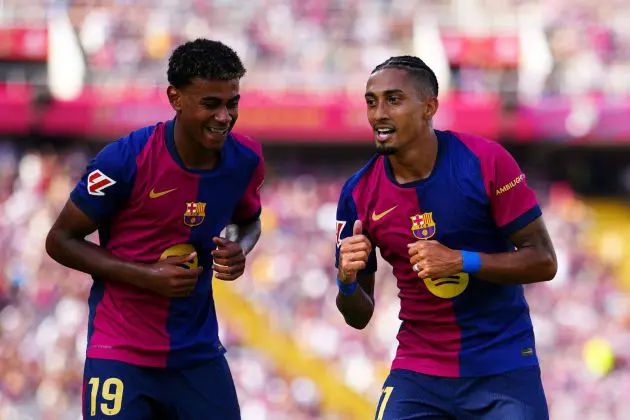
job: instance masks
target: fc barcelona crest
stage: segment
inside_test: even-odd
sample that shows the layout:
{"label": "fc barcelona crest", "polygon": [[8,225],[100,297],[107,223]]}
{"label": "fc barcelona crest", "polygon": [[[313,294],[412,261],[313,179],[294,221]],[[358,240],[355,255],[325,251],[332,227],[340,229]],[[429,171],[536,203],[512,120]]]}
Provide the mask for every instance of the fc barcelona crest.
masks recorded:
{"label": "fc barcelona crest", "polygon": [[423,240],[427,240],[434,236],[436,230],[436,226],[432,216],[432,212],[428,212],[420,215],[415,215],[410,217],[412,224],[411,230],[416,238]]}
{"label": "fc barcelona crest", "polygon": [[186,210],[184,216],[184,224],[190,227],[194,227],[200,225],[203,221],[205,217],[205,211],[206,203],[200,202],[186,202]]}

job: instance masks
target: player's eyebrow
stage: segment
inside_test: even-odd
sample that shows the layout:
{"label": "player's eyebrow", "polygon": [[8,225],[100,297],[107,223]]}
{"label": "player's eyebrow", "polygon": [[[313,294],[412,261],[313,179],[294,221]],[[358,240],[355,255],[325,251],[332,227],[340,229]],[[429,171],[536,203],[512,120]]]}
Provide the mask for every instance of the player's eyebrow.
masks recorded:
{"label": "player's eyebrow", "polygon": [[220,102],[221,100],[221,98],[214,96],[205,96],[200,98],[200,101],[205,102]]}
{"label": "player's eyebrow", "polygon": [[388,89],[390,90],[385,90],[383,93],[383,95],[387,96],[397,94],[404,94],[404,91],[401,89]]}
{"label": "player's eyebrow", "polygon": [[[201,98],[202,103],[203,102],[223,102],[222,98],[215,96],[206,96]],[[238,94],[228,99],[226,102],[234,102],[240,100],[241,96],[242,95]]]}
{"label": "player's eyebrow", "polygon": [[[382,92],[382,96],[387,96],[397,94],[404,94],[404,91],[401,89],[396,89],[388,89]],[[366,98],[371,97],[375,97],[378,95],[377,94],[371,91],[367,91],[365,95]]]}

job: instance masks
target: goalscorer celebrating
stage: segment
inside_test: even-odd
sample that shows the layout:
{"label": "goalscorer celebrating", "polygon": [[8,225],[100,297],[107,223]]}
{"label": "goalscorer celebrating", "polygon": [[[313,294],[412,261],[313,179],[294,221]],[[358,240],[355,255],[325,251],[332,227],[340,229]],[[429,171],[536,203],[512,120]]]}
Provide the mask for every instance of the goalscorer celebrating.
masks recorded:
{"label": "goalscorer celebrating", "polygon": [[438,110],[438,82],[432,70],[418,57],[402,56],[391,58],[375,68],[367,83],[365,96],[368,120],[373,129],[377,154],[344,184],[337,207],[337,307],[349,325],[361,329],[367,325],[375,308],[374,286],[376,266],[375,247],[392,267],[399,290],[401,327],[397,336],[399,345],[376,412],[376,420],[425,419],[543,420],[548,418],[548,410],[541,380],[533,329],[522,284],[552,280],[557,270],[556,257],[534,192],[528,187],[525,176],[509,153],[497,143],[467,134],[433,129],[432,119]]}
{"label": "goalscorer celebrating", "polygon": [[[239,85],[245,69],[236,53],[221,42],[199,39],[179,46],[169,59],[167,96],[175,113],[174,119],[137,130],[105,147],[90,164],[48,235],[46,247],[49,254],[61,264],[92,275],[94,280],[89,299],[88,343],[84,374],[83,418],[134,420],[171,419],[193,420],[198,419],[236,420],[241,417],[235,388],[218,335],[218,326],[212,293],[213,271],[219,280],[235,280],[244,272],[246,256],[260,236],[260,189],[264,176],[264,164],[260,144],[232,131],[238,117]],[[218,236],[228,226],[237,226],[237,239]],[[86,236],[98,229],[100,246],[85,240]]]}

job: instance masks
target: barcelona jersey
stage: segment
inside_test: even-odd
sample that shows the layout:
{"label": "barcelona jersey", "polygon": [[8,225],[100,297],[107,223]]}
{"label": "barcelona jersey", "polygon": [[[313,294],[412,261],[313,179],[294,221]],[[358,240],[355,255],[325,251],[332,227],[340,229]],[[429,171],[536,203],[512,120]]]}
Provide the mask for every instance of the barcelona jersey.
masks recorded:
{"label": "barcelona jersey", "polygon": [[264,178],[264,163],[260,145],[247,137],[233,133],[229,134],[220,152],[220,159],[213,170],[191,170],[184,166],[176,150],[174,140],[174,120],[137,130],[106,146],[93,160],[71,194],[71,200],[98,225],[100,245],[122,260],[151,264],[170,256],[181,256],[196,251],[198,255],[193,265],[205,267],[193,292],[186,298],[167,298],[122,282],[111,282],[95,277],[89,299],[89,314],[87,358],[109,359],[147,367],[187,367],[222,354],[226,351],[219,341],[217,319],[212,294],[212,258],[210,253],[216,246],[212,240],[230,223],[242,224],[257,219],[261,211],[259,190]]}
{"label": "barcelona jersey", "polygon": [[516,250],[508,237],[542,216],[535,194],[512,156],[499,144],[485,139],[448,131],[437,131],[438,151],[434,169],[428,178],[404,184],[396,182],[387,156],[375,156],[345,183],[340,196],[337,212],[337,267],[341,240],[352,235],[354,220],[362,220],[364,232],[372,242],[373,249],[365,273],[376,272],[375,248],[379,248],[382,256],[392,266],[399,290],[401,326],[397,336],[399,344],[391,369],[405,369],[428,375],[448,377],[472,377],[489,375],[538,364],[533,329],[522,285],[501,285],[482,280],[469,273],[460,273],[448,278],[419,278],[410,265],[407,245],[419,240],[435,240],[452,249],[489,253],[502,253]]}

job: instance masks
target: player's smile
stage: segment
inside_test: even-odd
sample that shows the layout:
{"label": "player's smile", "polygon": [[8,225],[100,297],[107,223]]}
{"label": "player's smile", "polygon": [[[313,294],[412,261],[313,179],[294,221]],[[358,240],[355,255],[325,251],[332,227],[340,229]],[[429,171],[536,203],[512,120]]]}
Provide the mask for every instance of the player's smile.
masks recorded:
{"label": "player's smile", "polygon": [[391,141],[395,135],[396,130],[393,126],[387,125],[376,125],[374,128],[374,132],[375,140],[379,143],[387,143]]}
{"label": "player's smile", "polygon": [[216,134],[225,135],[228,133],[229,129],[229,127],[205,127],[205,131],[206,130],[212,134]]}
{"label": "player's smile", "polygon": [[391,140],[392,140],[396,132],[397,131],[393,128],[378,128],[374,130],[374,138],[377,142],[382,143],[387,143]]}
{"label": "player's smile", "polygon": [[207,126],[203,129],[206,139],[211,143],[222,143],[225,139],[230,130],[230,127],[215,127]]}

